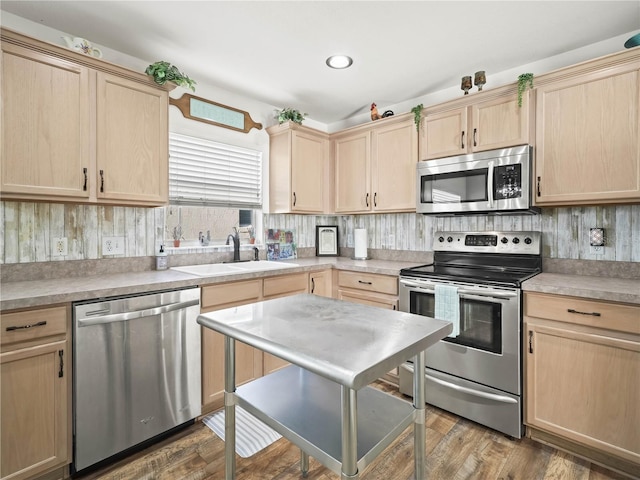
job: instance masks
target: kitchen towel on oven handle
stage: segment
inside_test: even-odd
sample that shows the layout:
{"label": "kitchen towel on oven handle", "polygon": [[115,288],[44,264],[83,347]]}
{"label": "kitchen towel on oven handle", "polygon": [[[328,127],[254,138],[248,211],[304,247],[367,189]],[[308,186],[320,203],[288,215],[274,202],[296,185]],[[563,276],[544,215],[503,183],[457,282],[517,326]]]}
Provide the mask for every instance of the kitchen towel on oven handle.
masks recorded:
{"label": "kitchen towel on oven handle", "polygon": [[443,320],[453,322],[453,332],[447,337],[457,337],[460,333],[460,312],[458,288],[454,286],[437,284],[435,287],[435,318]]}

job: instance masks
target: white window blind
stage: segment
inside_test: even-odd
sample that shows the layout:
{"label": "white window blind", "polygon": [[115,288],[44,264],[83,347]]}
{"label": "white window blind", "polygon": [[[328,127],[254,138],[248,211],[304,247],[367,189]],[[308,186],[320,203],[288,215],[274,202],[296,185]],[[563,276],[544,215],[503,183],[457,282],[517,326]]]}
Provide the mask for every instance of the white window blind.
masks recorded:
{"label": "white window blind", "polygon": [[170,203],[175,204],[197,205],[249,209],[262,207],[262,152],[175,133],[169,133],[169,191]]}

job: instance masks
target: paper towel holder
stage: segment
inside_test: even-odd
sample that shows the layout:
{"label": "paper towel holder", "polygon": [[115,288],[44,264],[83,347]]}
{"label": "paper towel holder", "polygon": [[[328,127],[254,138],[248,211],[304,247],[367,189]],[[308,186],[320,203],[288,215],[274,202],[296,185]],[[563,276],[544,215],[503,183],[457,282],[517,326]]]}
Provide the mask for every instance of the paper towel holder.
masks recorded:
{"label": "paper towel holder", "polygon": [[316,256],[339,256],[338,226],[318,226],[316,228]]}
{"label": "paper towel holder", "polygon": [[[355,242],[354,247],[354,253],[351,259],[354,260],[367,260],[370,258],[367,254],[367,234],[366,229],[354,229],[354,238]],[[358,252],[359,248],[358,247],[358,231],[364,234],[364,252]],[[360,253],[360,255],[357,254]],[[364,255],[361,254],[364,253]]]}

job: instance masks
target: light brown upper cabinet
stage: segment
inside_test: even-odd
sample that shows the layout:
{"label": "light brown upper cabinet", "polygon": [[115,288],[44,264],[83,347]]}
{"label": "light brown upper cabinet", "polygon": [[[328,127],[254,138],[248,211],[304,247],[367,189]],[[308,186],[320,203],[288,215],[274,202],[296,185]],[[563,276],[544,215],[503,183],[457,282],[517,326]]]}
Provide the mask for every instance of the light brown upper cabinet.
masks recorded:
{"label": "light brown upper cabinet", "polygon": [[168,125],[167,121],[168,97],[166,92],[150,86],[112,75],[98,72],[97,77],[97,172],[98,183],[97,195],[100,202],[117,203],[164,204],[168,199]]}
{"label": "light brown upper cabinet", "polygon": [[168,197],[168,94],[166,89],[156,86],[147,76],[77,52],[2,29],[2,134],[0,198],[4,200],[39,200],[57,202],[90,203],[153,206],[166,204]]}
{"label": "light brown upper cabinet", "polygon": [[417,135],[412,113],[380,120],[374,123],[346,130],[334,136],[335,183],[335,213],[404,212],[415,211],[415,171],[418,158]]}
{"label": "light brown upper cabinet", "polygon": [[546,75],[536,82],[536,188],[535,203],[542,206],[617,203],[636,203],[640,198],[640,144],[639,140],[640,80],[640,51],[635,50],[609,56]]}
{"label": "light brown upper cabinet", "polygon": [[290,122],[267,128],[270,137],[269,174],[270,213],[329,213],[331,209],[330,203],[329,152],[329,135],[325,133]]}
{"label": "light brown upper cabinet", "polygon": [[501,148],[529,143],[529,127],[530,123],[529,92],[523,93],[522,106],[517,105],[516,86],[510,85],[491,90],[480,92],[449,102],[425,109],[420,132],[420,160],[425,160],[458,155]]}

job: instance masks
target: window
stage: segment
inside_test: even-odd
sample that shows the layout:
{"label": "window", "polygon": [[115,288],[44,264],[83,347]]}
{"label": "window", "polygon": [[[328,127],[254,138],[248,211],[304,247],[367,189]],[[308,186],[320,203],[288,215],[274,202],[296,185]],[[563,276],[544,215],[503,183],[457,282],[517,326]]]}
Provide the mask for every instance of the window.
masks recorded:
{"label": "window", "polygon": [[200,205],[244,209],[260,209],[262,205],[262,152],[249,149],[178,134],[169,133],[169,199],[171,204],[190,205]]}
{"label": "window", "polygon": [[174,228],[180,226],[182,246],[198,246],[200,233],[208,237],[208,245],[223,245],[228,234],[236,227],[240,227],[241,243],[248,243],[261,223],[260,213],[262,204],[262,152],[249,149],[178,134],[169,133],[169,188],[170,206],[165,208],[166,241],[171,244]]}

